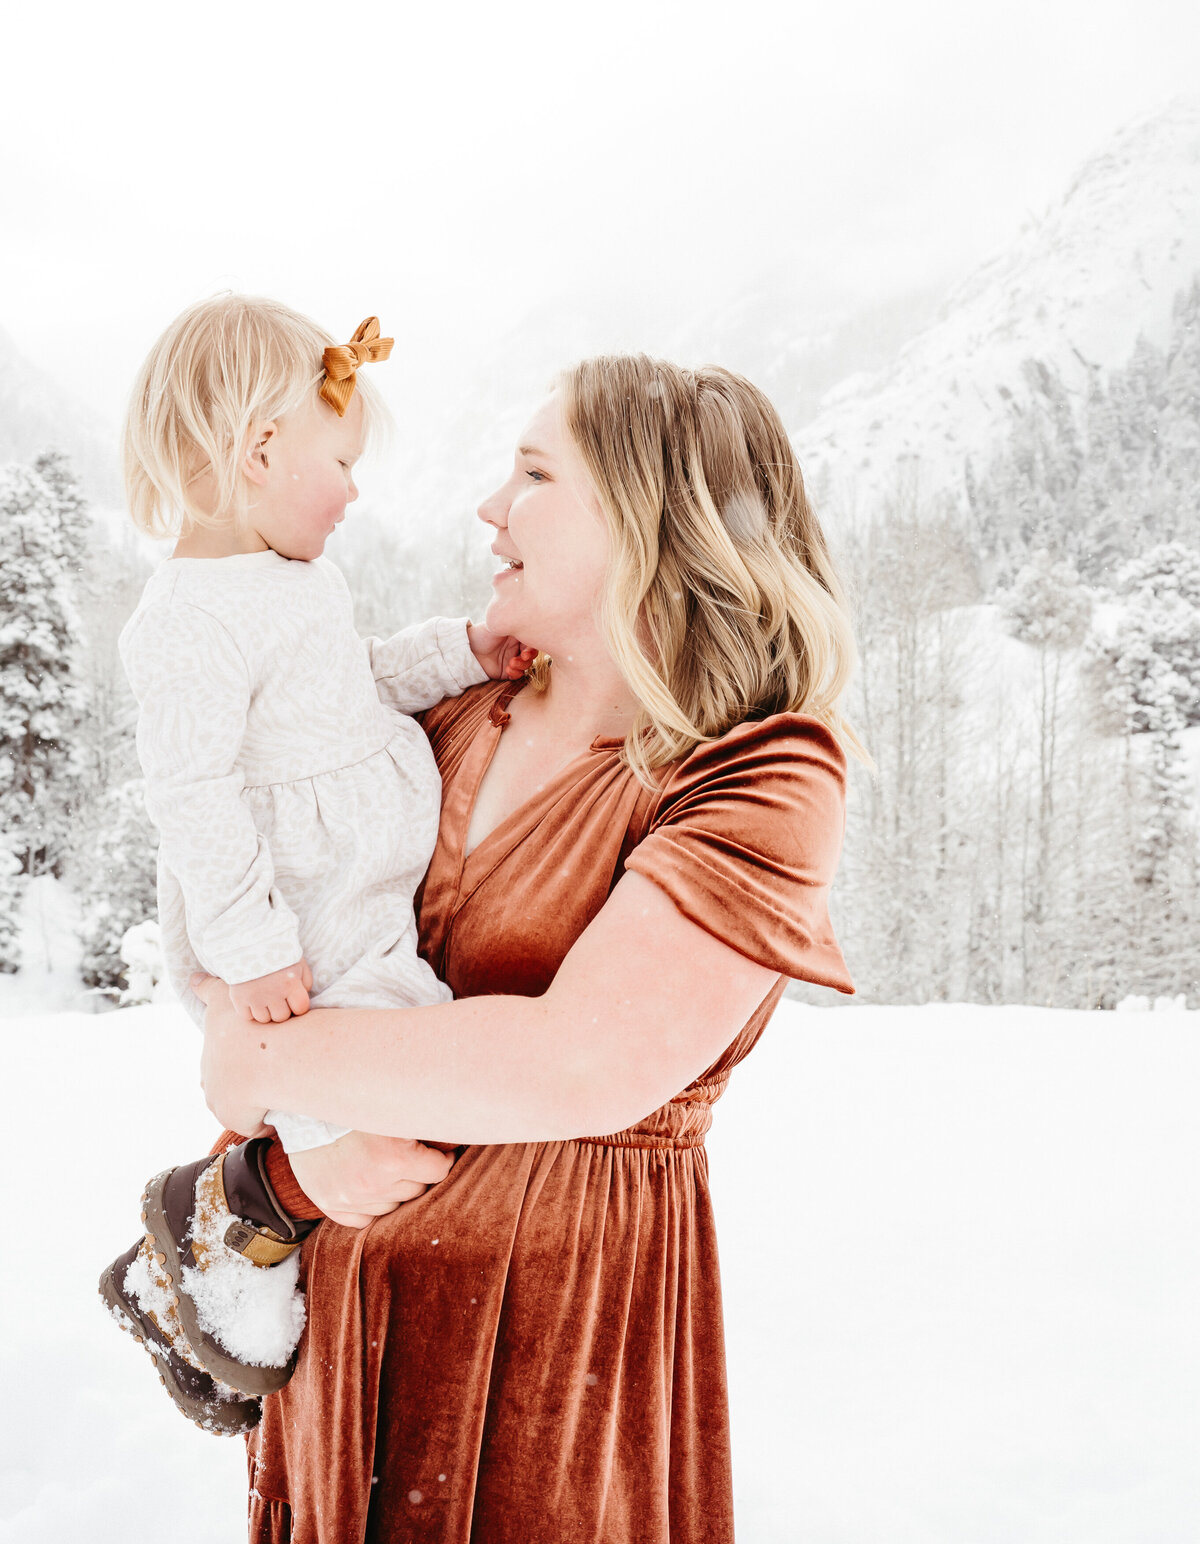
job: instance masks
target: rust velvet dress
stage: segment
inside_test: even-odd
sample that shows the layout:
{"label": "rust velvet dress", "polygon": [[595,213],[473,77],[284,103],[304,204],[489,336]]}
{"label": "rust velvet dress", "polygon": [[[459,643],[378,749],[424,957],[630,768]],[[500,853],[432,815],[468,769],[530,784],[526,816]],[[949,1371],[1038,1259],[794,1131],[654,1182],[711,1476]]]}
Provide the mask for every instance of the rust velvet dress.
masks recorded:
{"label": "rust velvet dress", "polygon": [[703,1139],[733,1067],[754,1047],[790,976],[852,991],[825,904],[843,831],[844,758],[832,735],[813,719],[787,714],[745,724],[673,765],[659,790],[647,795],[618,758],[619,741],[597,740],[464,857],[464,841],[476,792],[521,684],[491,682],[431,710],[425,721],[444,783],[440,836],[419,904],[422,952],[457,996],[542,993],[568,949],[602,905],[624,866],[658,883],[688,918],[781,978],[716,1064],[674,1099],[626,1131],[576,1140],[464,1147],[445,1181],[359,1232],[324,1221],[304,1246],[309,1322],[293,1381],[264,1403],[263,1423],[251,1437],[251,1541],[329,1544],[415,1540],[449,1544],[723,1544],[734,1536],[720,1283]]}

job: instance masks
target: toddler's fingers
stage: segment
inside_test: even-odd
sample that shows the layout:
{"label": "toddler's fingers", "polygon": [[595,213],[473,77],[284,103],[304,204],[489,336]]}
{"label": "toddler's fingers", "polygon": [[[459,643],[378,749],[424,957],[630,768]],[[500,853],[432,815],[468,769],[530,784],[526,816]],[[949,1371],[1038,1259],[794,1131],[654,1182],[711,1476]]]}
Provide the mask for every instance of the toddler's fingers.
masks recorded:
{"label": "toddler's fingers", "polygon": [[282,1000],[274,1000],[268,1004],[269,1021],[275,1023],[285,1022],[292,1014],[286,998]]}
{"label": "toddler's fingers", "polygon": [[298,982],[290,987],[286,994],[286,1001],[292,1015],[301,1016],[309,1011],[310,1001],[308,991]]}
{"label": "toddler's fingers", "polygon": [[261,1024],[268,1024],[272,1022],[272,1018],[269,1010],[264,1006],[250,1007],[246,1010],[254,1022]]}
{"label": "toddler's fingers", "polygon": [[301,967],[301,980],[306,992],[311,992],[313,981],[312,973],[307,961],[302,959],[300,963]]}

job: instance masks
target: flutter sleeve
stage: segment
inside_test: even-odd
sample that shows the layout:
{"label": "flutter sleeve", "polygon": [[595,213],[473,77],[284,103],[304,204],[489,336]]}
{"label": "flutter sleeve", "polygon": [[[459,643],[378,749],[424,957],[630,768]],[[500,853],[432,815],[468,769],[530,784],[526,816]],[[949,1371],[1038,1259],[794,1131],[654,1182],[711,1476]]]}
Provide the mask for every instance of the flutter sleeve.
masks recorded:
{"label": "flutter sleeve", "polygon": [[140,710],[136,742],[145,780],[147,811],[160,833],[160,860],[177,879],[184,899],[188,937],[203,968],[234,984],[295,964],[302,957],[297,918],[275,888],[272,854],[253,822],[238,764],[252,686],[246,663],[226,627],[200,607],[169,598],[142,608],[121,637],[121,657]]}
{"label": "flutter sleeve", "polygon": [[670,773],[650,818],[647,832],[624,863],[662,888],[687,918],[747,957],[785,976],[852,993],[854,988],[830,921],[827,902],[843,838],[846,762],[835,736],[816,720],[790,713],[744,724],[714,742],[700,746]]}
{"label": "flutter sleeve", "polygon": [[473,655],[467,637],[467,619],[435,618],[399,632],[385,640],[370,637],[364,640],[380,699],[387,705],[406,714],[415,714],[486,680],[488,675]]}

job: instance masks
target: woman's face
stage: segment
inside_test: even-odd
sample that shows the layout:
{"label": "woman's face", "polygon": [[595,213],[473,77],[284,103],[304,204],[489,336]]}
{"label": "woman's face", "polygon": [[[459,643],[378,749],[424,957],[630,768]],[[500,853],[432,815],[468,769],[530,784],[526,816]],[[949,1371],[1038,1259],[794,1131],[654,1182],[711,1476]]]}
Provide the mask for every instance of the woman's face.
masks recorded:
{"label": "woman's face", "polygon": [[484,623],[493,632],[511,636],[562,659],[596,638],[598,603],[608,562],[608,541],[599,502],[575,448],[563,428],[559,398],[553,393],[536,411],[519,438],[512,475],[478,507],[479,518],[495,529],[492,550],[504,563],[493,579],[493,594]]}

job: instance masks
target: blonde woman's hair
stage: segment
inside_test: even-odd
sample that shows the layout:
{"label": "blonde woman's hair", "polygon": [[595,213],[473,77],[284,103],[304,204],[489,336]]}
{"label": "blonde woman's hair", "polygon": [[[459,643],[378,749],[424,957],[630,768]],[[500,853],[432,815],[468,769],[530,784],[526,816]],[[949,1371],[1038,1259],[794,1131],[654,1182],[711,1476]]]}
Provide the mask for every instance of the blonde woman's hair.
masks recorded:
{"label": "blonde woman's hair", "polygon": [[[717,367],[689,370],[639,354],[588,358],[559,377],[564,423],[597,491],[610,533],[610,562],[601,604],[601,623],[613,656],[641,707],[623,754],[643,782],[651,772],[744,721],[782,712],[802,712],[820,719],[857,757],[869,759],[838,706],[854,671],[855,644],[842,587],[805,491],[800,467],[778,414],[764,394],[743,377]],[[535,685],[545,681],[546,661],[535,668]]]}
{"label": "blonde woman's hair", "polygon": [[[225,293],[192,306],[175,319],[154,344],[135,381],[124,426],[122,452],[127,499],[134,523],[154,537],[178,536],[193,525],[213,527],[243,520],[247,512],[247,488],[239,470],[255,424],[284,417],[315,398],[323,376],[322,351],[337,340],[308,318],[273,300]],[[387,424],[387,413],[375,388],[359,371],[356,386],[364,411],[364,439],[370,441]],[[201,508],[191,490],[197,476],[211,472],[214,509]]]}

